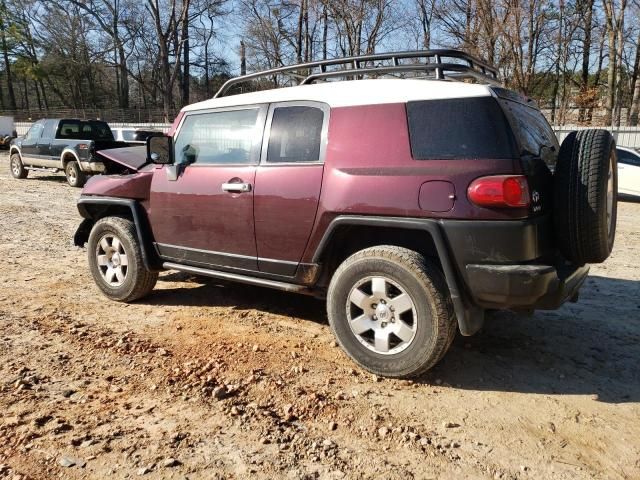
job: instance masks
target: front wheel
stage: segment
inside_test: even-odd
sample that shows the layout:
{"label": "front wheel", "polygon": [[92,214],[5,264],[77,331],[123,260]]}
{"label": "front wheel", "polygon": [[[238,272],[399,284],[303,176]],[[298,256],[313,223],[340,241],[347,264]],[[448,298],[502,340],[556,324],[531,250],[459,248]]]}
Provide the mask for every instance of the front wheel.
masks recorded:
{"label": "front wheel", "polygon": [[22,162],[19,154],[15,153],[10,156],[10,168],[12,176],[17,179],[25,179],[28,175],[28,170],[24,168],[24,166]]}
{"label": "front wheel", "polygon": [[86,182],[87,177],[85,173],[81,171],[79,166],[76,161],[71,161],[66,164],[65,170],[66,178],[69,185],[73,187],[79,188],[83,187]]}
{"label": "front wheel", "polygon": [[158,277],[158,273],[147,270],[142,259],[142,253],[137,238],[135,225],[128,219],[117,217],[106,217],[96,222],[92,229],[88,241],[88,257],[90,269],[95,282],[104,294],[110,299],[123,302],[130,302],[146,296],[154,287]]}
{"label": "front wheel", "polygon": [[328,290],[327,307],[330,325],[342,349],[360,366],[377,375],[401,378],[417,376],[434,366],[445,354],[455,336],[457,324],[445,280],[438,267],[419,253],[404,248],[392,246],[378,246],[359,251],[344,261],[338,268],[333,276]]}

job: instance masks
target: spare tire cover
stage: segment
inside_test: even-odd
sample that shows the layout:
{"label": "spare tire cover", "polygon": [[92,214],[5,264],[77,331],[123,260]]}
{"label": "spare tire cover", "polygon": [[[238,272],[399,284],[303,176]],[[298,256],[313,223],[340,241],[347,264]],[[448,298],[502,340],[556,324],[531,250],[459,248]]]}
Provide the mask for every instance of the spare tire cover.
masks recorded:
{"label": "spare tire cover", "polygon": [[602,263],[610,254],[614,244],[617,210],[617,161],[614,138],[608,131],[600,129],[590,129],[570,133],[562,143],[557,161],[554,178],[554,221],[558,246],[562,254],[573,263],[580,265],[587,263]]}

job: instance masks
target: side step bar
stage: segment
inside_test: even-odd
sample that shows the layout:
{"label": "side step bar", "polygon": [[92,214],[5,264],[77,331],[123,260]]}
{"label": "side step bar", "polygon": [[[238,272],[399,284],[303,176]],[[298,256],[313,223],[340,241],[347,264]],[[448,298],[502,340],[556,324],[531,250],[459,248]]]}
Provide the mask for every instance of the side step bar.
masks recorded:
{"label": "side step bar", "polygon": [[32,171],[36,171],[52,173],[56,173],[60,171],[60,169],[51,167],[52,168],[46,167],[42,167],[26,166],[25,164],[24,169],[27,170]]}
{"label": "side step bar", "polygon": [[243,283],[251,285],[272,288],[288,292],[305,293],[311,293],[306,286],[278,281],[254,277],[238,274],[179,264],[168,262],[163,262],[163,268],[176,270],[197,275],[201,275],[228,281]]}

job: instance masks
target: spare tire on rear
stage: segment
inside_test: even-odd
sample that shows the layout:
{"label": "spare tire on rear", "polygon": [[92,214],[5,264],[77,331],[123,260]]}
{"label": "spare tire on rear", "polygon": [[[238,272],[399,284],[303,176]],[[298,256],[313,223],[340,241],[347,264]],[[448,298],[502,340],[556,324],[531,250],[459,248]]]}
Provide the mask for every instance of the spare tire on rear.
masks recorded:
{"label": "spare tire on rear", "polygon": [[614,244],[617,210],[617,161],[614,138],[608,131],[600,129],[589,129],[571,133],[566,137],[561,146],[555,171],[554,182],[554,221],[558,246],[563,255],[572,262],[579,265],[590,263],[602,263],[610,254]]}

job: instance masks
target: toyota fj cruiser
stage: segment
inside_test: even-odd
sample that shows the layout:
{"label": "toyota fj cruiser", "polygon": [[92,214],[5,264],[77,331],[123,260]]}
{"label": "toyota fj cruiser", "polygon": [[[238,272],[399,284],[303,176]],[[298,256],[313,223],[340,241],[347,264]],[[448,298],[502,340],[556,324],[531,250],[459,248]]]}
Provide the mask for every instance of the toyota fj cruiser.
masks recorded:
{"label": "toyota fj cruiser", "polygon": [[[126,174],[90,178],[77,205],[84,219],[75,236],[76,245],[88,244],[89,268],[100,290],[111,299],[130,303],[152,291],[160,270],[167,269],[325,297],[329,323],[341,347],[357,364],[376,374],[394,377],[416,376],[435,365],[446,353],[458,329],[466,336],[480,330],[487,309],[555,309],[568,300],[576,301],[590,264],[604,261],[611,252],[615,236],[617,173],[614,141],[606,130],[586,130],[570,134],[560,147],[551,128],[533,102],[498,85],[496,69],[460,51],[436,50],[382,54],[323,61],[272,70],[229,80],[213,99],[183,108],[167,136],[150,138],[144,153],[101,152],[129,169]],[[302,72],[307,76],[298,86],[224,96],[240,83]],[[429,78],[363,78],[369,76],[408,76],[412,74]]]}

